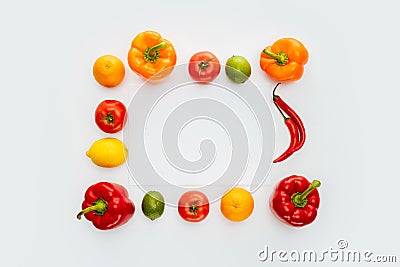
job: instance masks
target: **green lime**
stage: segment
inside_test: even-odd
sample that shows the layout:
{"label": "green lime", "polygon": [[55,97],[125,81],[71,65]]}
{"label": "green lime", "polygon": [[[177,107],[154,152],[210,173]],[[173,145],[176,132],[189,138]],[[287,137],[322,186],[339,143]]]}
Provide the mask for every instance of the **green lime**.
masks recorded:
{"label": "green lime", "polygon": [[251,66],[247,59],[241,56],[236,56],[234,55],[228,59],[226,63],[225,70],[226,74],[230,80],[236,83],[243,83],[250,77],[251,73]]}
{"label": "green lime", "polygon": [[162,215],[164,211],[165,205],[164,197],[159,192],[155,191],[150,191],[143,197],[142,204],[142,211],[144,215],[148,218],[152,220],[154,220],[158,218]]}

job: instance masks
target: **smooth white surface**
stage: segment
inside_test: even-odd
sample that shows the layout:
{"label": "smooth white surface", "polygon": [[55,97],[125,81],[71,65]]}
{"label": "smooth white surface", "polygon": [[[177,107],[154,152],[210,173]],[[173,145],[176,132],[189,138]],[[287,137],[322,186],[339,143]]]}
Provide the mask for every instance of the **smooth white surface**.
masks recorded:
{"label": "smooth white surface", "polygon": [[[2,250],[0,260],[1,266],[204,266],[258,266],[270,264],[257,261],[257,252],[267,245],[273,249],[297,250],[312,249],[319,251],[335,247],[338,239],[348,240],[350,249],[359,250],[368,249],[377,254],[397,255],[399,262],[398,191],[400,184],[398,175],[399,127],[397,122],[399,93],[398,86],[399,36],[396,27],[400,23],[396,2],[348,1],[268,1],[222,2],[205,0],[200,2],[164,1],[160,2],[70,1],[61,4],[53,1],[28,1],[1,4],[2,62],[0,66],[2,101],[2,202],[0,226]],[[91,77],[91,67],[97,56],[110,53],[119,56],[125,62],[131,40],[137,33],[149,29],[157,30],[173,42],[178,54],[178,62],[182,63],[198,50],[213,50],[222,62],[235,53],[247,57],[253,68],[253,81],[266,84],[265,93],[268,97],[274,84],[258,68],[259,53],[263,47],[282,37],[295,37],[302,41],[310,51],[310,59],[303,78],[298,82],[283,85],[279,92],[301,115],[307,127],[308,139],[304,148],[283,164],[274,166],[266,184],[255,193],[255,210],[250,219],[240,224],[229,223],[221,214],[217,205],[213,205],[206,221],[198,225],[189,224],[180,219],[175,209],[168,208],[161,219],[151,222],[141,214],[140,205],[143,194],[131,185],[128,189],[138,211],[128,224],[114,231],[102,232],[96,230],[86,221],[78,222],[75,217],[87,187],[101,179],[127,184],[128,173],[125,167],[106,170],[95,166],[84,155],[93,141],[105,135],[95,127],[92,116],[97,103],[106,98],[114,98],[128,101],[132,93],[118,88],[111,90],[99,87]],[[295,173],[322,180],[321,205],[316,223],[302,229],[291,229],[274,218],[267,205],[273,185],[282,178]],[[282,151],[289,141],[286,130],[275,111],[277,142],[277,151]],[[128,71],[122,86],[142,81],[133,73]],[[321,265],[346,265],[327,261]]]}

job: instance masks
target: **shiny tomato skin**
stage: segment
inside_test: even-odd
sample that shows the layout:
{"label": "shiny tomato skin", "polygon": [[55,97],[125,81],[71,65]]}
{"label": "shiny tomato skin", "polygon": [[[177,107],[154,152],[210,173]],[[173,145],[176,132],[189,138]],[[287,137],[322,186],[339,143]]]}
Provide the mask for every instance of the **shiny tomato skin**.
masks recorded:
{"label": "shiny tomato skin", "polygon": [[181,196],[178,203],[178,211],[181,217],[185,220],[189,222],[199,222],[203,220],[208,216],[209,212],[209,201],[206,195],[199,191],[188,191]]}
{"label": "shiny tomato skin", "polygon": [[127,115],[126,113],[126,109],[125,105],[121,102],[117,100],[103,100],[97,107],[95,111],[95,121],[98,127],[103,131],[107,133],[114,133],[118,132],[122,130],[125,124]]}
{"label": "shiny tomato skin", "polygon": [[189,62],[188,70],[191,77],[196,81],[204,83],[208,83],[214,80],[218,75],[220,73],[221,67],[220,63],[216,56],[210,52],[206,51],[196,53],[192,56]]}

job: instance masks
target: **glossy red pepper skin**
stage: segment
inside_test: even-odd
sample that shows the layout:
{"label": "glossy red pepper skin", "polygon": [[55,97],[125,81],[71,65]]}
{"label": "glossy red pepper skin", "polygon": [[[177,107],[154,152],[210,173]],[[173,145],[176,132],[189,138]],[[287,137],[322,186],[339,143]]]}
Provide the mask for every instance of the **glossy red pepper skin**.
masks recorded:
{"label": "glossy red pepper skin", "polygon": [[276,106],[289,116],[288,117],[292,119],[296,125],[298,129],[298,135],[299,133],[298,141],[295,147],[293,148],[294,152],[298,151],[304,144],[306,139],[306,133],[304,125],[299,115],[283,100],[280,96],[275,94],[277,87],[282,83],[278,83],[275,87],[273,91],[273,100]]}
{"label": "glossy red pepper skin", "polygon": [[287,149],[277,158],[273,161],[273,163],[277,163],[282,161],[286,159],[294,153],[296,145],[298,144],[298,130],[296,125],[292,119],[290,118],[285,118],[285,123],[289,131],[290,135],[290,143]]}
{"label": "glossy red pepper skin", "polygon": [[273,99],[275,104],[279,107],[293,120],[296,125],[297,126],[299,135],[297,145],[293,148],[293,152],[295,152],[299,150],[304,144],[306,139],[306,134],[304,125],[301,119],[297,113],[279,96],[278,95],[274,95]]}
{"label": "glossy red pepper skin", "polygon": [[315,220],[320,203],[320,197],[317,189],[315,188],[320,186],[320,181],[315,180],[311,183],[304,177],[296,175],[292,175],[280,181],[275,188],[275,190],[270,199],[270,206],[272,211],[279,219],[288,224],[294,226],[299,227],[307,225],[311,223]]}
{"label": "glossy red pepper skin", "polygon": [[125,224],[133,215],[135,211],[135,207],[133,202],[129,198],[127,190],[122,185],[106,182],[99,182],[89,187],[86,192],[82,206],[82,210],[77,217],[79,220],[83,214],[86,219],[92,222],[95,227],[101,230],[110,230]]}

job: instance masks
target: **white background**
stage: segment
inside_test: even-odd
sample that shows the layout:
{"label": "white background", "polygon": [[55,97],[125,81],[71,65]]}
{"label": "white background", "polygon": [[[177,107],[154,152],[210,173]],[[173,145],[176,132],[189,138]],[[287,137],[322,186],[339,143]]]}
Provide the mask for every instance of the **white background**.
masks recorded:
{"label": "white background", "polygon": [[[348,241],[349,249],[373,251],[377,255],[396,255],[399,261],[398,193],[399,183],[398,167],[399,135],[398,116],[399,36],[396,27],[400,23],[396,1],[225,1],[152,1],[96,1],[26,1],[2,3],[0,8],[1,46],[1,90],[2,94],[1,147],[1,243],[0,262],[2,266],[205,266],[259,266],[271,264],[257,260],[257,252],[268,245],[270,249],[300,250],[311,249],[318,251],[337,247],[336,243],[340,238]],[[212,205],[209,217],[201,224],[189,224],[180,219],[175,209],[168,208],[161,219],[151,223],[140,211],[142,192],[132,185],[127,188],[138,209],[131,221],[121,228],[106,232],[95,230],[88,221],[77,221],[75,217],[88,186],[102,179],[128,185],[128,173],[125,167],[106,170],[94,166],[84,153],[93,141],[104,136],[94,125],[92,115],[97,103],[104,98],[117,98],[127,102],[131,94],[124,85],[141,81],[129,70],[121,87],[111,90],[99,87],[91,76],[91,66],[98,56],[109,53],[120,57],[125,62],[131,40],[137,33],[148,29],[157,30],[174,44],[178,54],[178,63],[184,63],[195,51],[213,50],[223,62],[233,54],[240,54],[248,58],[253,68],[253,81],[266,84],[265,95],[269,96],[274,82],[268,79],[258,67],[259,53],[263,47],[282,37],[295,37],[302,41],[310,51],[310,60],[300,81],[282,86],[280,93],[301,115],[307,127],[308,137],[305,147],[285,163],[274,166],[265,185],[254,194],[255,210],[249,220],[239,224],[229,222],[221,214],[217,205]],[[301,229],[294,229],[283,224],[272,216],[267,204],[273,185],[292,173],[322,180],[321,205],[316,223]],[[289,141],[286,130],[276,112],[277,151],[282,151]]]}

